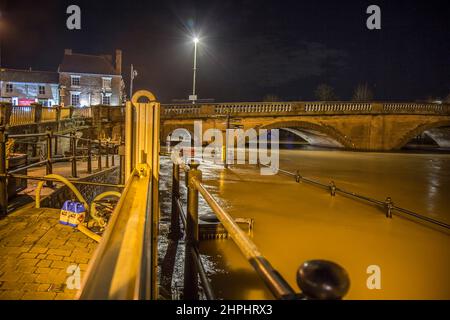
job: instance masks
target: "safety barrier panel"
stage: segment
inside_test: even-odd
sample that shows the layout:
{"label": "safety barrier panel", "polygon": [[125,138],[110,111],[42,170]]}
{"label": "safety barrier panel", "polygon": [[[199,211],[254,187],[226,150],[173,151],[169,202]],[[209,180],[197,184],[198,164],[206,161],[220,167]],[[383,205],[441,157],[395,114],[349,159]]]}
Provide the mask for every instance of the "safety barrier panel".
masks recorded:
{"label": "safety barrier panel", "polygon": [[[159,220],[158,189],[159,169],[159,118],[160,106],[151,93],[146,91],[139,91],[134,94],[131,102],[127,102],[126,108],[125,137],[125,169],[126,185],[112,216],[109,221],[102,239],[89,264],[78,298],[83,299],[158,299],[157,280],[157,231]],[[138,102],[141,97],[146,97],[149,101],[145,103]]]}

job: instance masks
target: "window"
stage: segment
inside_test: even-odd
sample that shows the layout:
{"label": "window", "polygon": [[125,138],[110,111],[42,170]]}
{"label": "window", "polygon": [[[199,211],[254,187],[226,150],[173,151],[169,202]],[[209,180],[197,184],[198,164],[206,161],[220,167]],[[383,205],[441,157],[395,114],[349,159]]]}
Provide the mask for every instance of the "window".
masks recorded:
{"label": "window", "polygon": [[43,85],[39,85],[39,94],[41,95],[45,95],[45,86]]}
{"label": "window", "polygon": [[80,76],[71,76],[71,86],[80,86]]}
{"label": "window", "polygon": [[110,95],[102,95],[102,104],[105,105],[110,105]]}
{"label": "window", "polygon": [[6,93],[12,93],[13,91],[13,84],[11,83],[7,83],[6,86]]}
{"label": "window", "polygon": [[71,93],[71,105],[74,106],[79,106],[80,104],[80,93]]}
{"label": "window", "polygon": [[103,77],[102,80],[102,88],[105,88],[110,89],[111,87],[111,78],[109,78]]}

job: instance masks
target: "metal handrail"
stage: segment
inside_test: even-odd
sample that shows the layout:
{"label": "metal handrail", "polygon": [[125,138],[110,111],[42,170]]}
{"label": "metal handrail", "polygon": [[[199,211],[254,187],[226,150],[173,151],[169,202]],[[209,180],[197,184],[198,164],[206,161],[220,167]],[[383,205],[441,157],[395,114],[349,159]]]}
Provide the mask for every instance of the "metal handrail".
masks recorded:
{"label": "metal handrail", "polygon": [[77,293],[77,298],[82,299],[149,299],[145,294],[145,289],[148,285],[143,267],[151,252],[145,245],[148,205],[148,200],[151,195],[151,190],[149,186],[153,183],[151,171],[147,166],[143,171],[142,167],[133,171],[128,180],[99,245],[94,254],[84,277],[81,290]]}
{"label": "metal handrail", "polygon": [[[303,177],[300,174],[298,170],[296,173],[280,169],[278,169],[278,172],[287,175],[295,177],[297,183],[298,182],[303,181],[310,184],[318,186],[325,189],[330,190],[332,195],[336,193],[340,193],[345,195],[363,200],[382,207],[386,209],[386,216],[390,218],[392,217],[392,211],[398,211],[414,217],[421,220],[437,225],[446,229],[450,229],[450,224],[431,218],[407,209],[394,205],[392,201],[391,197],[387,197],[385,201],[381,201],[370,197],[353,192],[337,187],[333,181],[328,185],[312,179]],[[267,165],[259,164],[263,166],[271,167]]]}
{"label": "metal handrail", "polygon": [[278,299],[296,299],[298,296],[294,290],[280,274],[279,272],[274,269],[266,258],[262,254],[254,243],[240,227],[236,223],[230,215],[226,212],[198,179],[194,177],[191,182],[200,193],[213,211],[245,257],[250,263],[255,270],[261,277],[266,285],[274,296]]}

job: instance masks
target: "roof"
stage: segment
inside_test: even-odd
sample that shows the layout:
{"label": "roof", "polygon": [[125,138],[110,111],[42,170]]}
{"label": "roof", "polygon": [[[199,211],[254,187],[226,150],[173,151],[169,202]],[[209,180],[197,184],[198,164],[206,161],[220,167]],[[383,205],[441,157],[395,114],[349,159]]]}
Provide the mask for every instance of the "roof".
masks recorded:
{"label": "roof", "polygon": [[62,62],[59,66],[58,72],[88,73],[94,74],[117,75],[117,73],[112,63],[109,59],[104,56],[98,55],[91,55],[72,53],[70,54],[64,54]]}
{"label": "roof", "polygon": [[42,71],[22,70],[10,69],[0,68],[0,81],[18,82],[41,83],[50,83],[59,84],[59,76],[57,72]]}

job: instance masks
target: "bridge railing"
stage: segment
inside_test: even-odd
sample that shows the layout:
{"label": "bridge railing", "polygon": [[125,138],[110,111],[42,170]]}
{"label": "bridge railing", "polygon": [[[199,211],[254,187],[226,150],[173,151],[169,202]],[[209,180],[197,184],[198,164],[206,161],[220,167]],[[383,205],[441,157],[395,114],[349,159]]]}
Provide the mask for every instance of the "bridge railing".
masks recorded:
{"label": "bridge railing", "polygon": [[257,116],[284,115],[291,115],[332,114],[437,114],[450,115],[450,106],[446,104],[418,103],[401,103],[379,102],[343,102],[337,101],[335,102],[246,102],[232,103],[192,104],[170,104],[162,105],[162,116],[165,118],[200,117],[233,115],[244,116]]}
{"label": "bridge railing", "polygon": [[58,106],[46,107],[36,103],[29,106],[14,106],[9,103],[0,103],[0,123],[11,126],[18,126],[34,124],[45,122],[55,122],[64,121],[72,119],[94,119],[101,120],[105,118],[109,121],[123,121],[124,115],[124,108],[121,106],[110,106],[98,105],[90,107]]}

